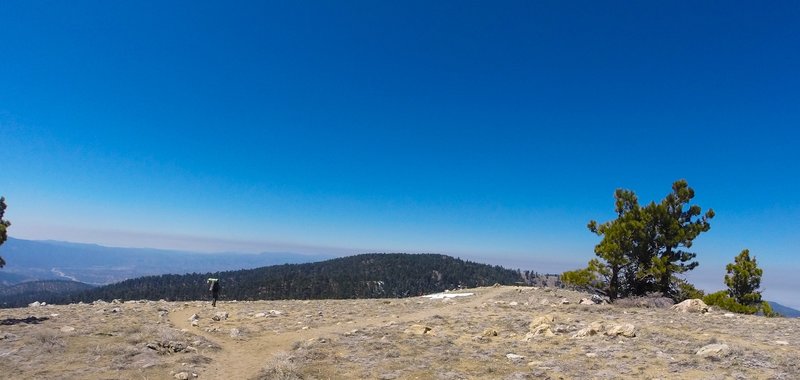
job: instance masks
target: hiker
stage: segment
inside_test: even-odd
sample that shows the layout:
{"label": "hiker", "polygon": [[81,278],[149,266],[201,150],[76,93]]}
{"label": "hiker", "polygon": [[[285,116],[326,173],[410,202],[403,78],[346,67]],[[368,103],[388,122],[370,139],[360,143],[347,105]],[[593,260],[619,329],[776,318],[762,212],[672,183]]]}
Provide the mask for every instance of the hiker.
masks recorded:
{"label": "hiker", "polygon": [[216,307],[216,302],[219,296],[220,285],[219,284],[219,279],[213,278],[209,278],[207,282],[210,284],[209,290],[211,291],[212,297],[212,307]]}

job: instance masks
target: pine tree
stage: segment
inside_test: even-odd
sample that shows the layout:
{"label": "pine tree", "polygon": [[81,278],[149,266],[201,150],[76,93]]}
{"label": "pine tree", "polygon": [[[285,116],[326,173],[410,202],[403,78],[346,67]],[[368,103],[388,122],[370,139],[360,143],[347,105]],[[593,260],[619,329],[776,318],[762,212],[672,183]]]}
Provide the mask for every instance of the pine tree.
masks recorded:
{"label": "pine tree", "polygon": [[698,264],[695,253],[688,251],[696,237],[710,229],[709,220],[715,216],[712,209],[703,214],[699,205],[689,205],[695,194],[684,179],[673,182],[672,191],[660,203],[652,202],[644,207],[639,206],[637,196],[630,190],[618,189],[615,193],[615,203],[616,219],[600,224],[592,220],[587,227],[603,239],[595,247],[596,258],[591,260],[588,268],[565,273],[562,279],[567,283],[584,287],[599,283],[598,289],[604,291],[611,299],[633,295],[644,295],[650,292],[660,292],[674,298],[680,297],[680,282],[676,275],[694,269]]}
{"label": "pine tree", "polygon": [[759,290],[761,278],[763,270],[757,267],[756,257],[750,257],[749,249],[744,249],[740,254],[735,257],[735,261],[726,266],[727,273],[724,278],[725,283],[729,288],[728,292],[731,297],[741,304],[749,306],[755,306],[761,303],[761,291]]}
{"label": "pine tree", "polygon": [[[4,214],[6,207],[5,198],[0,196],[0,247],[7,239],[7,228],[12,224],[8,221],[3,219]],[[4,259],[0,256],[0,268],[4,267],[5,263]]]}
{"label": "pine tree", "polygon": [[657,289],[664,294],[673,295],[674,290],[672,286],[675,274],[680,274],[693,269],[698,266],[698,261],[693,261],[697,254],[686,250],[691,247],[694,239],[711,228],[709,221],[715,214],[711,209],[701,216],[702,211],[700,206],[694,205],[686,207],[694,197],[694,190],[690,188],[685,180],[678,180],[672,186],[673,191],[659,204],[650,208],[651,212],[655,214],[655,220],[658,231],[655,241],[655,250],[653,260],[652,273],[657,282]]}
{"label": "pine tree", "polygon": [[615,210],[618,215],[617,219],[599,225],[593,219],[588,225],[589,230],[604,238],[594,249],[596,256],[605,262],[602,262],[596,259],[590,262],[590,270],[595,272],[604,278],[607,284],[605,291],[611,300],[616,299],[621,292],[621,287],[626,285],[621,283],[622,272],[629,267],[635,247],[636,240],[634,236],[638,225],[637,220],[640,208],[635,194],[628,190],[618,189],[615,193]]}

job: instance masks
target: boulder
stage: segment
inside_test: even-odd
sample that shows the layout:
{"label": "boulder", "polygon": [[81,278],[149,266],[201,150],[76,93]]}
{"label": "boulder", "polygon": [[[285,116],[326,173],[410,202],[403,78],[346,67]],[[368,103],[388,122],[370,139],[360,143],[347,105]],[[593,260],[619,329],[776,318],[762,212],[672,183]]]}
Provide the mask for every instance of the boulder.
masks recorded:
{"label": "boulder", "polygon": [[541,324],[532,331],[530,332],[534,335],[532,336],[537,336],[542,335],[546,337],[550,337],[555,336],[551,328],[551,325],[547,324]]}
{"label": "boulder", "polygon": [[37,301],[29,304],[28,303],[28,307],[37,307],[42,306],[42,303],[41,303]]}
{"label": "boulder", "polygon": [[482,336],[487,337],[493,337],[498,336],[498,334],[497,330],[490,328],[483,330]]}
{"label": "boulder", "polygon": [[430,327],[422,325],[416,324],[414,324],[404,331],[405,334],[417,335],[421,335],[432,334],[432,330]]}
{"label": "boulder", "polygon": [[590,299],[588,298],[582,298],[579,302],[580,305],[595,305],[596,303]]}
{"label": "boulder", "polygon": [[709,344],[699,349],[696,353],[696,355],[706,357],[719,357],[726,354],[731,350],[727,344]]}
{"label": "boulder", "polygon": [[672,306],[671,309],[677,311],[687,313],[709,313],[709,308],[702,300],[698,299],[689,299],[677,304]]}
{"label": "boulder", "polygon": [[604,326],[602,322],[598,321],[589,324],[586,328],[579,330],[576,334],[571,337],[575,338],[581,338],[585,337],[598,335],[604,331]]}
{"label": "boulder", "polygon": [[635,337],[636,335],[635,330],[635,326],[631,324],[623,324],[621,325],[616,325],[606,330],[605,334],[609,336],[619,336],[619,335],[627,337]]}
{"label": "boulder", "polygon": [[554,316],[549,314],[541,316],[540,316],[533,319],[533,320],[529,325],[529,331],[534,332],[540,325],[549,324],[547,325],[552,324],[555,320]]}
{"label": "boulder", "polygon": [[521,355],[510,353],[506,355],[507,358],[513,362],[517,363],[523,361],[525,358],[526,357]]}
{"label": "boulder", "polygon": [[227,312],[217,312],[212,318],[212,320],[217,321],[227,320],[229,315]]}

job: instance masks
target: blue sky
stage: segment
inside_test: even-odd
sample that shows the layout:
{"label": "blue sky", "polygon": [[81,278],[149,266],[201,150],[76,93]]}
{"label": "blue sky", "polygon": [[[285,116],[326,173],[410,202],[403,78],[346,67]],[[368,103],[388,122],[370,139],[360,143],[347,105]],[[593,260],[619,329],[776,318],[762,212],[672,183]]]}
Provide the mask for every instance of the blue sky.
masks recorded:
{"label": "blue sky", "polygon": [[0,193],[7,198],[12,237],[210,251],[289,251],[346,254],[374,251],[435,252],[543,272],[557,272],[585,265],[598,239],[585,228],[587,221],[613,219],[613,191],[620,187],[634,189],[644,203],[664,197],[673,181],[684,177],[696,191],[696,204],[716,211],[711,230],[695,242],[701,266],[690,277],[703,288],[721,288],[725,263],[748,247],[765,269],[766,295],[799,307],[796,249],[800,246],[799,155],[800,97],[800,6],[795,2],[628,2],[397,2],[261,2],[232,4],[213,2],[58,2],[4,1],[0,6]]}

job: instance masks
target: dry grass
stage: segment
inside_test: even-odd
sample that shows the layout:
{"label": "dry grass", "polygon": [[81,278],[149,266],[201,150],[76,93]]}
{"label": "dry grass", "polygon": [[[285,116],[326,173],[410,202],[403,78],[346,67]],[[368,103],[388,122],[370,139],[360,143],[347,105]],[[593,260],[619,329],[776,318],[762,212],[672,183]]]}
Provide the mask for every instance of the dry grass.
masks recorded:
{"label": "dry grass", "polygon": [[299,369],[299,367],[296,363],[296,358],[287,352],[282,352],[273,356],[255,378],[257,380],[299,380],[305,378]]}
{"label": "dry grass", "polygon": [[[726,317],[718,310],[706,315],[681,314],[653,302],[636,301],[623,305],[577,305],[584,294],[564,290],[502,287],[473,289],[475,296],[444,300],[425,299],[220,302],[215,310],[206,302],[173,303],[157,302],[55,306],[2,310],[2,319],[26,322],[0,326],[0,371],[5,378],[26,379],[50,378],[71,379],[172,379],[175,373],[184,372],[208,379],[517,379],[557,378],[572,379],[660,378],[683,379],[706,378],[800,379],[800,320],[744,316]],[[582,338],[573,337],[592,324],[607,326],[634,324],[636,337],[610,336],[602,333]],[[729,352],[707,358],[695,355],[697,349],[712,343],[728,344]],[[550,335],[531,335],[532,320],[551,315]],[[218,311],[228,311],[229,319],[215,321],[210,318]],[[412,325],[424,325],[430,331],[420,335],[413,333]],[[198,326],[192,326],[188,316],[199,314]],[[524,358],[507,358],[510,353]]]}

